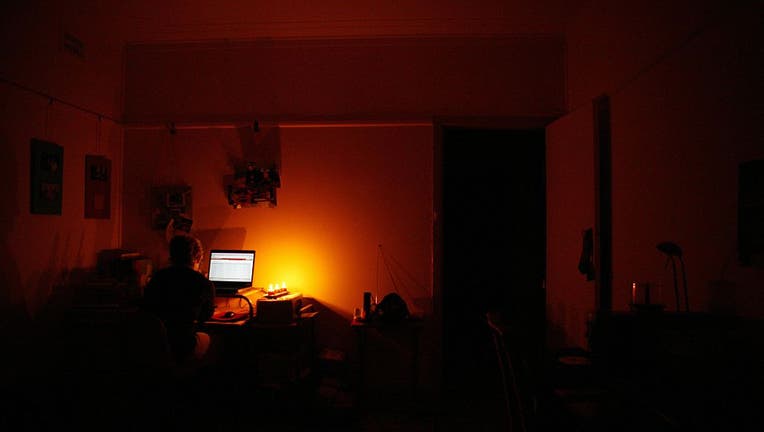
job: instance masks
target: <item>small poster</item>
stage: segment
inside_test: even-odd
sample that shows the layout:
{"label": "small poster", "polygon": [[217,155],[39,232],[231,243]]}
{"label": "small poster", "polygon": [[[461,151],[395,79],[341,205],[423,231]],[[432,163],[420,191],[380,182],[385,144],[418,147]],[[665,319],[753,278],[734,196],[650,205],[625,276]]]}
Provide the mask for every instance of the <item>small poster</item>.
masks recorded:
{"label": "small poster", "polygon": [[51,142],[32,138],[31,143],[30,192],[31,214],[46,214],[61,215],[62,211],[63,176],[63,147]]}
{"label": "small poster", "polygon": [[110,189],[111,161],[106,157],[99,155],[86,155],[85,160],[85,218],[106,219],[110,218]]}
{"label": "small poster", "polygon": [[171,219],[175,229],[190,232],[192,221],[192,203],[191,186],[179,185],[177,186],[161,186],[152,188],[152,228],[156,230],[165,229]]}

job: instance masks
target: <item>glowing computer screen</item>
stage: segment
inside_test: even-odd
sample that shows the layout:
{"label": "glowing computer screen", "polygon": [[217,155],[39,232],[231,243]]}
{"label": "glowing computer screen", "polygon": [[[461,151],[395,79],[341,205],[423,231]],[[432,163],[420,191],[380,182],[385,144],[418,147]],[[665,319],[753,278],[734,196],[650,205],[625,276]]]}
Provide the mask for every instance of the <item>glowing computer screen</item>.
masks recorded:
{"label": "glowing computer screen", "polygon": [[217,290],[224,291],[236,290],[252,286],[254,276],[255,258],[256,252],[253,250],[211,250],[209,254],[208,277],[215,285]]}

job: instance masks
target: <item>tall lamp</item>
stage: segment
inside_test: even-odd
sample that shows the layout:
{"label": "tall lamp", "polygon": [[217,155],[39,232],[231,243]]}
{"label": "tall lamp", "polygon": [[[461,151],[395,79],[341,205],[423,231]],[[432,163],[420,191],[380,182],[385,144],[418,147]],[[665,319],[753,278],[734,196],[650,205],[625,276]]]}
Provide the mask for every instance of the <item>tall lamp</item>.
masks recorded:
{"label": "tall lamp", "polygon": [[661,252],[667,255],[667,260],[671,262],[672,267],[674,288],[677,313],[680,311],[679,291],[677,281],[675,257],[679,259],[681,265],[685,304],[685,308],[686,312],[689,312],[689,306],[686,275],[685,266],[682,255],[682,249],[676,244],[672,242],[662,242],[657,245],[657,249]]}

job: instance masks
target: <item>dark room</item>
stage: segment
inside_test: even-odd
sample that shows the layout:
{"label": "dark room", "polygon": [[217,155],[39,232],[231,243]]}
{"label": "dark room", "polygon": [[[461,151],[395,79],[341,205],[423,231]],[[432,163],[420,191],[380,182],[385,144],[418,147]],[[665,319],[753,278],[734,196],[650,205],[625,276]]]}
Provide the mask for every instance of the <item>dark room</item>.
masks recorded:
{"label": "dark room", "polygon": [[337,431],[353,432],[761,431],[764,427],[764,4],[761,0],[609,2],[602,0],[218,1],[12,0],[0,6],[0,146],[8,152],[0,161],[0,177],[9,195],[0,207],[0,394],[0,428],[7,430]]}

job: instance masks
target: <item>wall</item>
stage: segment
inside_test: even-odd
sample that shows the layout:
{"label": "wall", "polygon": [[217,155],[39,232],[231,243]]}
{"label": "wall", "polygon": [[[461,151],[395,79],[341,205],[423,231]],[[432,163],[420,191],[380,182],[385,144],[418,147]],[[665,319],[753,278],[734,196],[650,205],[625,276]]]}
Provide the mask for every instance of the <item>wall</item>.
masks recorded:
{"label": "wall", "polygon": [[407,38],[327,40],[267,40],[148,45],[130,45],[126,51],[126,86],[125,117],[127,122],[210,121],[250,120],[254,117],[276,121],[351,119],[393,120],[430,119],[434,116],[557,116],[563,111],[563,43],[559,37],[524,36],[487,38]]}
{"label": "wall", "polygon": [[[381,280],[380,297],[393,290],[388,273],[378,259],[378,243],[389,256],[403,296],[414,310],[432,317],[433,289],[433,119],[536,117],[550,118],[559,115],[564,108],[562,39],[555,37],[523,36],[491,38],[406,38],[326,40],[269,40],[137,45],[127,46],[125,115],[128,129],[125,146],[125,245],[147,251],[160,265],[164,261],[162,233],[148,229],[148,188],[155,184],[185,182],[193,187],[195,228],[208,246],[251,247],[258,250],[256,285],[281,280],[321,302],[327,309],[321,320],[320,343],[349,350],[354,339],[347,324],[354,308],[361,306],[362,291],[374,291]],[[277,136],[284,180],[277,208],[232,210],[226,203],[220,180],[232,170],[231,161],[241,160],[246,152],[265,144]],[[423,381],[437,381],[438,322],[428,320],[422,358]],[[258,119],[264,126],[289,125],[252,138],[245,129],[181,129],[228,123],[246,125]],[[180,128],[172,143],[166,129],[150,130],[153,125],[175,122]],[[335,129],[332,125],[355,125]]]}
{"label": "wall", "polygon": [[578,266],[583,244],[583,231],[594,228],[595,217],[593,130],[590,124],[593,114],[592,108],[587,106],[568,115],[547,127],[546,160],[547,182],[546,186],[547,242],[546,277],[548,342],[553,346],[586,346],[585,327],[587,315],[595,309],[594,281],[587,281],[586,275],[579,273]]}
{"label": "wall", "polygon": [[[53,299],[64,297],[64,285],[79,270],[93,267],[98,250],[119,246],[121,233],[121,172],[122,128],[110,119],[118,118],[121,75],[121,49],[107,38],[95,38],[99,33],[83,26],[76,12],[61,10],[57,4],[42,8],[30,3],[15,11],[15,3],[3,7],[0,53],[0,147],[4,150],[0,162],[0,178],[5,190],[0,210],[0,330],[10,355],[3,357],[2,373],[14,374],[14,367],[5,367],[5,362],[13,362],[13,355],[30,349],[13,349],[16,342],[27,348],[31,341],[25,339],[31,330],[30,320],[40,316]],[[32,138],[49,140],[63,147],[63,202],[61,215],[30,214],[30,142]],[[112,160],[111,219],[84,219],[85,154],[101,154]],[[63,31],[72,32],[85,41],[85,57],[77,57],[62,49]],[[98,114],[103,115],[99,127]]]}
{"label": "wall", "polygon": [[[262,128],[258,134],[233,128],[181,129],[171,138],[166,130],[130,130],[126,133],[124,246],[144,251],[159,267],[168,264],[163,230],[151,230],[150,187],[168,184],[186,184],[192,187],[193,232],[200,237],[206,248],[250,248],[256,250],[255,286],[263,287],[272,282],[285,281],[289,287],[317,300],[328,309],[326,313],[341,317],[344,331],[355,307],[361,307],[363,291],[372,291],[381,297],[395,290],[378,257],[378,244],[389,258],[401,263],[393,272],[406,283],[399,287],[412,308],[420,303],[419,312],[430,313],[432,289],[432,126]],[[227,202],[223,177],[233,174],[236,163],[258,157],[258,149],[279,146],[282,186],[277,192],[278,205],[233,209]],[[325,334],[329,339],[325,343],[346,346],[349,335]]]}
{"label": "wall", "polygon": [[[762,55],[758,41],[762,39],[760,1],[725,6],[714,1],[680,10],[656,4],[641,5],[638,10],[617,9],[605,2],[592,2],[568,32],[568,93],[572,111],[549,128],[564,134],[593,128],[590,109],[591,99],[603,93],[610,94],[612,114],[613,188],[613,309],[627,310],[632,280],[655,282],[661,289],[662,301],[674,310],[673,282],[664,257],[654,248],[659,242],[669,240],[678,243],[684,250],[691,310],[730,313],[748,317],[763,317],[762,268],[741,267],[736,260],[737,170],[739,162],[764,157],[761,142]],[[548,267],[566,269],[564,274],[555,275],[548,285],[549,299],[564,304],[549,304],[550,310],[568,310],[586,302],[593,304],[593,288],[580,284],[574,265],[581,250],[571,247],[573,227],[560,222],[550,227],[570,237],[569,243],[557,243],[550,237]],[[579,193],[580,182],[565,183],[565,170],[549,170],[548,179],[560,196]],[[582,317],[557,316],[550,319],[566,323],[567,341],[581,341]],[[569,217],[582,222],[593,216],[592,211],[580,206]],[[579,163],[578,170],[584,178],[593,176],[593,164]],[[549,206],[559,207],[564,201],[560,198]],[[561,147],[561,142],[550,142],[550,148]]]}
{"label": "wall", "polygon": [[[612,94],[655,65],[672,56],[707,26],[729,12],[730,6],[728,2],[713,0],[690,1],[686,0],[663,2],[653,0],[631,4],[623,4],[597,0],[587,2],[570,23],[565,35],[567,51],[567,79],[566,92],[570,110],[589,104],[593,97],[605,92]],[[736,4],[753,2],[743,1]]]}

